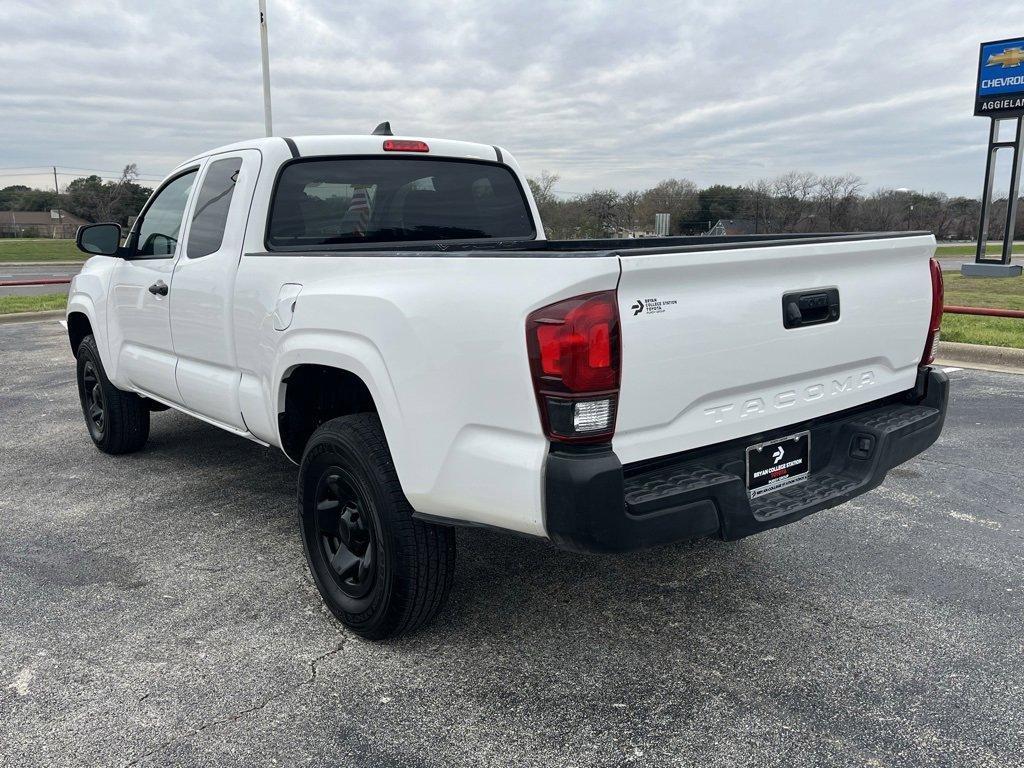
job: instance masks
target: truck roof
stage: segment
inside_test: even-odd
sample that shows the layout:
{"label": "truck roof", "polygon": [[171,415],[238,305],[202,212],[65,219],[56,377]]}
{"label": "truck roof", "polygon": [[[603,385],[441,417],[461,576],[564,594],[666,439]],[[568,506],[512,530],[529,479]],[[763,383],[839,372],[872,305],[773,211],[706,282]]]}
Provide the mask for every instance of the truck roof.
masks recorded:
{"label": "truck roof", "polygon": [[496,146],[455,140],[403,135],[388,136],[374,135],[307,135],[290,137],[277,136],[256,138],[218,147],[189,158],[183,165],[194,162],[209,155],[244,149],[263,149],[287,147],[291,141],[300,156],[361,155],[384,154],[383,144],[385,140],[425,142],[429,147],[428,155],[492,161],[502,161],[505,157],[505,152]]}

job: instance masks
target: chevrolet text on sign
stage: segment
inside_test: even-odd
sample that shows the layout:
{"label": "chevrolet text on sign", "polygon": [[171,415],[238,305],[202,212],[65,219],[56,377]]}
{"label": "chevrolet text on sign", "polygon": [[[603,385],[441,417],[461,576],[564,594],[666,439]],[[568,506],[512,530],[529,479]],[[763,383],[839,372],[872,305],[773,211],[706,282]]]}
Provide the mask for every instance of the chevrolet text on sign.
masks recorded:
{"label": "chevrolet text on sign", "polygon": [[999,117],[1009,117],[1024,114],[1024,37],[981,44],[975,106],[975,115]]}

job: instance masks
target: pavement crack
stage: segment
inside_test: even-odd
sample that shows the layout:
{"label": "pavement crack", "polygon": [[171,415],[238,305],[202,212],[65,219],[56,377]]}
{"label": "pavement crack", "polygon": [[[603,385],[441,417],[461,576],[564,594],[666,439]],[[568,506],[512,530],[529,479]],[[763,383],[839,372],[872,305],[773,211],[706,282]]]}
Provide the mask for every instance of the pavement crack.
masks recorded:
{"label": "pavement crack", "polygon": [[329,650],[310,660],[308,676],[296,684],[287,687],[265,698],[253,706],[212,719],[191,729],[186,733],[175,737],[136,757],[124,764],[123,768],[130,768],[178,743],[188,740],[209,729],[227,723],[236,722],[266,708],[270,703],[281,699],[315,683],[318,677],[320,664],[343,650],[345,643],[344,639]]}

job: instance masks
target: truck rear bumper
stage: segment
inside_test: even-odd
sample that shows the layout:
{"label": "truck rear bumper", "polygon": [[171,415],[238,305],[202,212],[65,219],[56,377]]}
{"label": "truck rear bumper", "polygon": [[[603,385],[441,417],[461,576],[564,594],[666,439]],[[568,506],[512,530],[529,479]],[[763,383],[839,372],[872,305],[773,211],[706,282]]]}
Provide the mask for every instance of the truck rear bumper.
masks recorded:
{"label": "truck rear bumper", "polygon": [[[913,390],[860,408],[735,441],[623,467],[610,447],[571,450],[553,447],[547,459],[545,482],[545,523],[548,536],[558,547],[578,551],[605,552],[637,550],[684,539],[711,536],[732,540],[791,523],[817,511],[836,506],[879,485],[891,469],[930,447],[942,430],[948,399],[948,377],[936,369],[923,369]],[[748,445],[806,430],[811,432],[810,476],[806,481],[750,500],[745,486],[745,449]]]}

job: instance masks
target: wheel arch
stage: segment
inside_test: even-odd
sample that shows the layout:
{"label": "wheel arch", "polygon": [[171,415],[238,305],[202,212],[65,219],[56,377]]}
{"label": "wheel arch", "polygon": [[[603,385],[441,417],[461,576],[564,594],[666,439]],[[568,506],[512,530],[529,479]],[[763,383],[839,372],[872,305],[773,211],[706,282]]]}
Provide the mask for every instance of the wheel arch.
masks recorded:
{"label": "wheel arch", "polygon": [[[342,394],[337,400],[351,408],[348,413],[367,412],[372,409],[378,416],[393,454],[401,452],[401,412],[391,376],[377,347],[364,337],[318,330],[291,332],[279,349],[271,382],[270,402],[272,422],[278,433],[278,444],[289,458],[298,463],[301,459],[304,440],[297,446],[309,424],[298,432],[289,432],[289,405],[299,405],[319,391],[310,385],[318,381],[321,386],[335,384],[342,386]],[[340,411],[329,415],[333,407],[319,415],[328,419],[347,414]]]}
{"label": "wheel arch", "polygon": [[372,393],[364,380],[357,374],[344,368],[318,363],[301,363],[288,368],[279,383],[277,424],[282,448],[288,457],[297,463],[301,460],[304,447],[313,433],[321,424],[338,417],[360,413],[372,413],[380,415]]}
{"label": "wheel arch", "polygon": [[73,354],[77,355],[78,349],[83,339],[90,334],[95,335],[90,318],[82,309],[75,309],[68,312],[67,317],[67,331],[69,340]]}
{"label": "wheel arch", "polygon": [[116,377],[116,365],[107,346],[106,329],[100,312],[98,312],[93,297],[89,294],[76,289],[82,276],[76,276],[68,301],[66,317],[68,339],[73,354],[77,355],[78,347],[84,337],[92,333],[96,341],[96,346],[106,373],[113,381]]}

